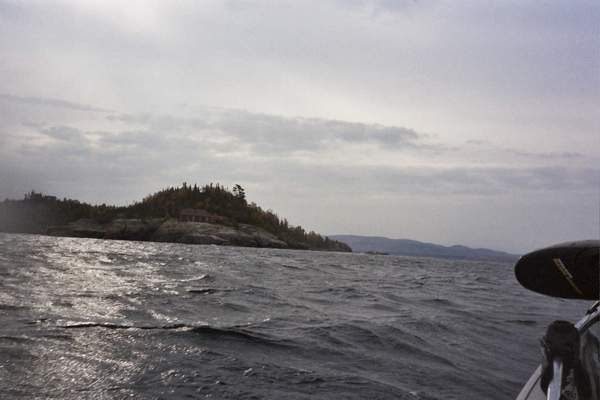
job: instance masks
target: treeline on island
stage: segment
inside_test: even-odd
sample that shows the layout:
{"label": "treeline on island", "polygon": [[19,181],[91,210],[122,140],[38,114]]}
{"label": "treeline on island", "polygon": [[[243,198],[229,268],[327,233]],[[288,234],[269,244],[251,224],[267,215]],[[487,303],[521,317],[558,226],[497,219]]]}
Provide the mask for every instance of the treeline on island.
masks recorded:
{"label": "treeline on island", "polygon": [[[219,184],[210,184],[202,186],[183,184],[179,187],[170,187],[159,191],[146,197],[142,200],[127,206],[94,205],[70,199],[61,199],[33,191],[25,195],[22,200],[13,200],[7,199],[0,203],[0,231],[18,233],[37,233],[60,232],[52,227],[85,222],[89,226],[96,227],[88,229],[91,233],[77,236],[103,237],[97,227],[106,226],[117,221],[123,221],[120,226],[129,221],[129,227],[133,221],[154,227],[143,235],[122,235],[118,237],[125,239],[152,240],[152,233],[159,228],[159,224],[170,223],[171,230],[184,210],[202,210],[219,217],[219,224],[230,237],[235,236],[232,232],[248,232],[250,228],[255,228],[254,234],[259,231],[268,233],[277,239],[270,242],[283,244],[274,247],[286,247],[298,249],[352,251],[346,244],[328,238],[313,231],[308,232],[300,226],[292,226],[285,218],[281,218],[271,210],[264,210],[255,203],[247,201],[245,190],[238,184],[231,189]],[[190,239],[190,224],[186,224],[186,240],[171,240],[192,243],[211,243],[208,239],[196,240]],[[246,245],[248,241],[225,240],[222,244],[239,244]],[[262,247],[273,247],[267,244],[263,246],[259,240],[256,245]],[[219,235],[213,229],[211,238]],[[223,242],[215,239],[214,244]],[[203,238],[209,237],[204,233]]]}

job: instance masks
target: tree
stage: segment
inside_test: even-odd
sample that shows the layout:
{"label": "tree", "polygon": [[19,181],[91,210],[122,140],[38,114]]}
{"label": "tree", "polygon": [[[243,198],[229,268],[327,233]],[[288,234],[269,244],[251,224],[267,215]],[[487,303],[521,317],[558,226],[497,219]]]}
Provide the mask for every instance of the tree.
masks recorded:
{"label": "tree", "polygon": [[245,193],[245,191],[241,185],[237,184],[235,184],[232,191],[236,198],[237,198],[245,202],[246,198]]}

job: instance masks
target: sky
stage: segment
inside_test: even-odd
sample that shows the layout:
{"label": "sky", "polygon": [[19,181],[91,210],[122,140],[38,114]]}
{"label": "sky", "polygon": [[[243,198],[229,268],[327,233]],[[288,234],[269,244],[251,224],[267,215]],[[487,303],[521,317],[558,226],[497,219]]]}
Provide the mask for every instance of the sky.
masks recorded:
{"label": "sky", "polygon": [[97,203],[126,205],[164,187],[187,183],[219,182],[227,186],[243,185],[250,200],[303,227],[325,234],[360,234],[413,239],[448,245],[459,244],[519,253],[563,241],[600,237],[600,3],[596,1],[448,1],[426,0],[183,1],[0,1],[0,198],[20,198],[30,190]]}

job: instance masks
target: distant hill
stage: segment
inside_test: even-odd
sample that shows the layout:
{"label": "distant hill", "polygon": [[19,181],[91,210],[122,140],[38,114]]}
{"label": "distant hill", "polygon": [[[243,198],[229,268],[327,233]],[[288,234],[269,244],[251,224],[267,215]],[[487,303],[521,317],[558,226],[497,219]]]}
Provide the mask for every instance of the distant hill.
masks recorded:
{"label": "distant hill", "polygon": [[418,256],[457,259],[510,262],[516,261],[520,256],[503,252],[480,248],[476,249],[458,245],[452,246],[447,246],[404,239],[392,239],[384,237],[361,236],[355,235],[329,235],[330,238],[347,244],[356,252],[373,252],[397,255]]}

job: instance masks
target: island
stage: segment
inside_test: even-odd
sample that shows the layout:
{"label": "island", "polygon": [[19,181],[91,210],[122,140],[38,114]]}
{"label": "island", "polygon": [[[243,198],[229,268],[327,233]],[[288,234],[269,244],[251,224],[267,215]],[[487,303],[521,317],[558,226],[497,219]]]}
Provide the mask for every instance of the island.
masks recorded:
{"label": "island", "polygon": [[312,231],[308,232],[300,226],[294,226],[271,210],[264,210],[255,203],[247,201],[244,188],[237,184],[231,189],[217,183],[201,186],[184,183],[180,186],[163,189],[127,206],[95,205],[66,198],[62,199],[32,191],[19,200],[6,199],[0,203],[0,232],[42,234],[58,236],[182,243],[191,244],[208,244],[255,247],[351,252],[351,248],[345,244]]}

